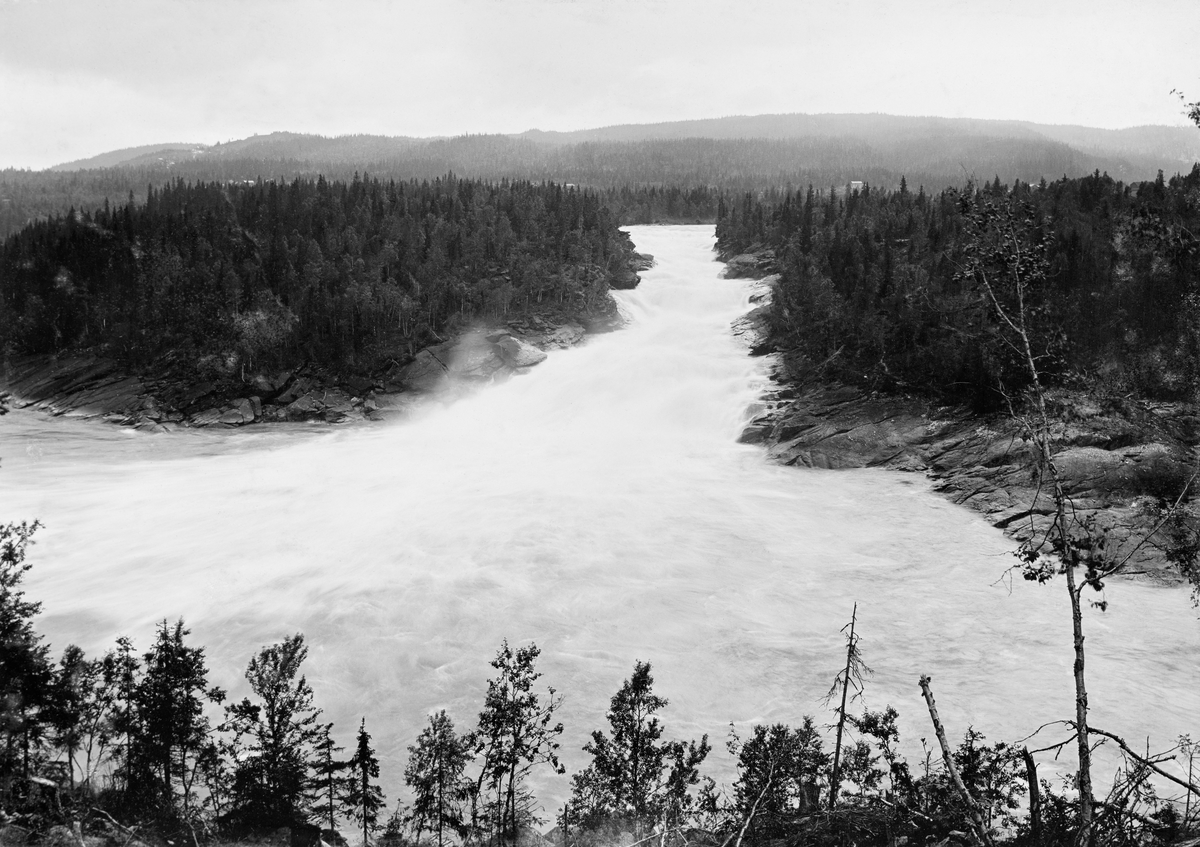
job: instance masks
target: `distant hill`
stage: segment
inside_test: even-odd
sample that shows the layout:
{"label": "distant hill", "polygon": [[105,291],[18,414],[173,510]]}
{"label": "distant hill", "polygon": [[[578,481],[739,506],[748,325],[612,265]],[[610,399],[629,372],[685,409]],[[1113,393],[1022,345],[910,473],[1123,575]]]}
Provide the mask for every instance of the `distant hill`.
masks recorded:
{"label": "distant hill", "polygon": [[648,124],[619,125],[571,132],[528,131],[518,136],[542,143],[562,145],[589,142],[618,142],[685,138],[744,139],[851,138],[886,150],[900,148],[913,141],[932,142],[945,149],[970,137],[1025,141],[1035,145],[1048,141],[1069,146],[1078,152],[1124,160],[1117,170],[1130,169],[1124,178],[1152,178],[1157,170],[1186,170],[1200,158],[1200,134],[1194,127],[1145,126],[1114,130],[1068,125],[1046,125],[1023,121],[898,116],[883,114],[770,114]]}
{"label": "distant hill", "polygon": [[[918,149],[945,163],[953,160],[958,174],[978,171],[988,177],[999,174],[988,151],[1004,150],[1005,158],[1035,167],[1044,162],[1042,175],[1051,178],[1076,170],[1109,169],[1113,176],[1127,180],[1152,178],[1160,167],[1163,171],[1188,170],[1200,157],[1200,133],[1191,127],[1147,126],[1116,130],[1015,121],[866,114],[773,114],[658,123],[620,125],[568,132],[529,131],[513,136],[481,135],[453,139],[459,152],[488,145],[498,167],[554,157],[500,141],[506,138],[551,147],[692,139],[854,141],[872,164],[886,165],[890,170],[924,169],[926,162],[909,162]],[[455,158],[445,139],[360,135],[334,137],[278,132],[215,145],[163,144],[130,148],[56,166],[52,170],[78,170],[118,166],[134,167],[173,166],[189,161],[245,159],[335,164],[380,164]]]}
{"label": "distant hill", "polygon": [[124,149],[38,171],[0,170],[0,238],[48,215],[146,196],[146,187],[174,180],[236,182],[322,176],[351,183],[356,173],[397,180],[432,180],[447,174],[497,181],[505,179],[570,183],[606,192],[610,202],[625,187],[669,187],[741,194],[812,185],[821,190],[859,180],[883,189],[898,188],[902,177],[910,187],[936,191],[971,179],[1038,182],[1102,172],[1126,183],[1153,179],[1160,169],[1168,176],[1189,172],[1200,157],[1200,131],[1189,127],[1150,126],[1113,130],[1023,122],[872,114],[783,114],[605,127],[571,132],[530,131],[514,135],[486,134],[437,139],[368,135],[322,136],[281,131],[213,145],[159,144]]}
{"label": "distant hill", "polygon": [[628,124],[568,132],[527,131],[520,136],[547,143],[578,143],[586,141],[627,141],[666,138],[706,137],[711,138],[795,138],[815,136],[854,137],[869,141],[925,137],[974,135],[1004,138],[1045,138],[1082,147],[1117,152],[1158,153],[1181,156],[1200,157],[1200,136],[1193,127],[1147,126],[1116,130],[1067,125],[1047,125],[1024,121],[889,115],[880,113],[858,114],[812,114],[794,113],[728,117],[649,124]]}
{"label": "distant hill", "polygon": [[169,143],[145,145],[112,151],[88,158],[55,165],[48,169],[52,171],[70,171],[95,169],[122,166],[150,164],[154,162],[175,162],[185,158],[192,158],[198,153],[206,149],[206,145],[198,144]]}

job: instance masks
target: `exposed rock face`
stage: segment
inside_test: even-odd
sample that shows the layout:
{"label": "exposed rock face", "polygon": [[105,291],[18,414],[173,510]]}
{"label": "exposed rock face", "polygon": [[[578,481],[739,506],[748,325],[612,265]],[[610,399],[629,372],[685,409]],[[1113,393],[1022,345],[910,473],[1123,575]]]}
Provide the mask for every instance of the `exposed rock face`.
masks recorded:
{"label": "exposed rock face", "polygon": [[648,270],[655,266],[656,260],[652,254],[635,252],[630,256],[630,265],[634,271],[640,272]]}
{"label": "exposed rock face", "polygon": [[[576,322],[553,322],[537,316],[527,316],[500,330],[474,330],[455,339],[420,350],[406,365],[396,364],[380,377],[350,376],[339,379],[306,366],[293,371],[234,375],[214,381],[191,382],[160,376],[152,379],[128,374],[115,362],[97,357],[11,357],[0,372],[0,391],[15,408],[35,407],[56,414],[75,414],[148,430],[168,430],[176,426],[240,426],[256,422],[377,420],[410,415],[418,396],[460,391],[473,384],[501,381],[545,361],[547,350],[571,347],[583,340],[587,330]],[[620,322],[614,313],[592,329],[607,329]]]}
{"label": "exposed rock face", "polygon": [[462,380],[487,381],[506,365],[496,345],[480,332],[471,332],[449,345],[442,345],[447,365],[447,372],[453,379]]}
{"label": "exposed rock face", "polygon": [[[406,390],[424,393],[430,393],[448,389],[456,383],[493,381],[505,378],[513,372],[529,368],[545,360],[547,356],[543,349],[506,331],[492,333],[472,332],[456,340],[427,348],[419,352],[410,363],[399,371],[396,379]],[[535,335],[542,348],[568,347],[578,343],[584,335],[584,329],[576,324],[568,324],[541,335]]]}
{"label": "exposed rock face", "polygon": [[[782,464],[833,469],[871,467],[923,472],[933,480],[935,491],[986,516],[991,523],[1022,542],[1044,532],[1054,511],[1051,493],[1035,484],[1033,447],[1017,422],[1007,415],[979,416],[957,407],[941,407],[921,398],[870,394],[854,387],[817,381],[784,359],[776,363],[777,388],[744,430],[741,441],[765,445],[771,457]],[[1055,464],[1079,518],[1093,517],[1100,529],[1108,531],[1117,556],[1133,553],[1132,561],[1162,578],[1163,558],[1151,544],[1132,552],[1153,523],[1144,507],[1159,498],[1175,498],[1200,467],[1200,428],[1195,410],[1186,406],[1127,406],[1105,410],[1090,397],[1057,391],[1047,398],[1055,413]],[[770,296],[770,278],[756,296],[765,302],[735,322],[733,329],[757,351],[769,351],[766,318]]]}
{"label": "exposed rock face", "polygon": [[761,278],[773,273],[775,257],[774,251],[770,249],[752,249],[752,251],[725,259],[726,267],[723,276],[727,278]]}
{"label": "exposed rock face", "polygon": [[496,342],[500,357],[506,365],[512,368],[526,368],[540,363],[547,358],[547,354],[541,350],[512,336],[504,336]]}
{"label": "exposed rock face", "polygon": [[6,361],[0,385],[13,394],[12,406],[19,408],[33,407],[55,412],[97,416],[109,414],[135,416],[141,412],[147,388],[140,378],[123,373],[115,362],[103,358],[81,356],[59,358],[48,361],[40,357],[13,357]]}
{"label": "exposed rock face", "polygon": [[412,362],[403,368],[397,376],[397,380],[406,390],[418,392],[432,392],[444,379],[447,372],[446,364],[434,353],[435,348],[426,348],[417,353]]}
{"label": "exposed rock face", "polygon": [[[783,464],[824,468],[880,467],[924,473],[933,480],[935,491],[986,516],[990,523],[1022,541],[1045,531],[1054,508],[1050,492],[1038,487],[1033,475],[1033,448],[1015,422],[1004,416],[978,417],[956,408],[936,406],[915,398],[872,396],[850,386],[808,385],[776,398],[744,430],[742,441],[765,444],[771,457]],[[1109,531],[1119,557],[1130,552],[1153,523],[1142,507],[1163,497],[1174,499],[1197,470],[1197,440],[1173,436],[1169,418],[1149,408],[1120,414],[1098,412],[1055,431],[1055,463],[1079,518],[1093,516],[1099,527]],[[1151,544],[1133,554],[1137,565],[1159,571],[1164,563]],[[1138,443],[1130,444],[1130,415],[1137,421]]]}
{"label": "exposed rock face", "polygon": [[618,290],[634,289],[640,282],[639,273],[649,269],[654,266],[655,262],[653,255],[639,253],[630,251],[628,264],[613,273],[609,281],[610,288]]}

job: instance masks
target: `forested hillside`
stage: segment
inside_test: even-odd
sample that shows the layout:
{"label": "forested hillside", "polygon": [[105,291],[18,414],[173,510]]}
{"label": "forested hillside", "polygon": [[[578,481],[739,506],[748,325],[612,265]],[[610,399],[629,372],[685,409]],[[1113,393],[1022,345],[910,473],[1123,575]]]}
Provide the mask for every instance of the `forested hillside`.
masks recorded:
{"label": "forested hillside", "polygon": [[386,359],[402,358],[457,326],[479,317],[503,318],[513,312],[555,311],[577,317],[610,311],[609,285],[619,273],[628,276],[629,243],[595,193],[524,181],[489,183],[450,177],[424,182],[307,179],[253,184],[175,181],[149,191],[147,199],[68,213],[28,226],[0,245],[0,340],[13,352],[52,353],[80,349],[97,350],[136,366],[173,351],[225,361],[225,368],[263,368],[312,361],[340,369],[364,369]]}
{"label": "forested hillside", "polygon": [[[148,185],[161,186],[177,178],[193,181],[317,178],[348,181],[361,171],[385,180],[434,179],[448,173],[488,180],[511,179],[568,183],[598,191],[671,186],[744,192],[775,188],[840,185],[862,179],[879,188],[897,188],[901,179],[931,191],[999,177],[1006,183],[1083,176],[1097,169],[1123,181],[1150,180],[1159,168],[1169,176],[1200,158],[1200,142],[1186,128],[1147,127],[1113,131],[1012,122],[871,115],[766,115],[556,133],[529,132],[520,136],[478,135],[433,139],[356,135],[333,138],[282,132],[214,145],[154,145],[113,152],[41,172],[0,171],[0,237],[47,215],[125,201],[130,193],[144,201]],[[646,222],[644,218],[621,218],[621,223]],[[715,208],[709,208],[701,220],[712,220]],[[650,220],[675,220],[665,213]]]}
{"label": "forested hillside", "polygon": [[1160,399],[1193,399],[1200,388],[1200,239],[1200,167],[1185,176],[1126,185],[1098,172],[1088,177],[1032,184],[991,181],[959,191],[879,190],[868,185],[857,192],[783,191],[721,205],[717,228],[719,249],[725,256],[767,250],[780,274],[769,319],[776,346],[803,356],[828,376],[882,389],[928,393],[989,408],[1001,401],[1001,389],[1020,389],[1028,372],[1017,353],[1002,343],[989,302],[971,265],[1020,260],[1031,281],[1026,306],[1034,323],[1039,369],[1058,382],[1084,381],[1118,397],[1131,394]]}

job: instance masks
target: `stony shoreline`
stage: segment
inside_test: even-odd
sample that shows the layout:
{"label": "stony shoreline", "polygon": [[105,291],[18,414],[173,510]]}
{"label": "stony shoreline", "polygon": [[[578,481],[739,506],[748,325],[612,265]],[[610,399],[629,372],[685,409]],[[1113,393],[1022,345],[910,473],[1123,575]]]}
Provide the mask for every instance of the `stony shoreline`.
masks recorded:
{"label": "stony shoreline", "polygon": [[554,322],[533,317],[499,325],[476,327],[448,341],[422,349],[405,366],[395,364],[373,377],[340,377],[309,365],[279,372],[250,374],[231,387],[228,381],[180,381],[167,375],[131,374],[113,360],[100,356],[8,357],[0,374],[0,394],[8,392],[10,406],[105,421],[144,430],[167,431],[182,427],[231,427],[278,422],[322,421],[330,424],[401,417],[426,398],[444,396],[520,374],[544,360],[549,350],[568,348],[581,342],[590,331],[601,331],[609,326],[587,328],[577,321]]}
{"label": "stony shoreline", "polygon": [[[195,368],[174,367],[170,360],[140,374],[103,355],[7,356],[0,368],[0,395],[13,407],[93,419],[149,431],[168,431],[185,427],[234,427],[282,422],[323,422],[332,424],[402,418],[428,399],[448,399],[484,384],[502,381],[528,371],[546,358],[548,351],[576,346],[590,334],[611,331],[623,324],[612,300],[608,309],[597,314],[573,314],[549,311],[464,328],[449,339],[423,348],[403,362],[394,361],[370,375],[343,375],[307,363],[284,371],[226,373],[210,378],[198,377]],[[632,251],[628,269],[612,279],[612,288],[633,288],[640,282],[639,272],[653,267],[653,257]]]}
{"label": "stony shoreline", "polygon": [[[756,355],[773,355],[772,386],[740,440],[763,445],[771,459],[784,465],[838,469],[874,467],[927,475],[935,491],[955,503],[972,509],[1019,543],[1045,531],[1054,507],[1047,492],[1039,489],[1033,477],[1032,452],[1018,422],[1007,415],[977,415],[962,407],[942,406],[922,397],[873,393],[848,385],[814,378],[804,363],[773,347],[765,318],[770,306],[772,256],[746,255],[728,261],[726,276],[759,278],[758,306],[735,324],[734,331],[746,337]],[[1054,391],[1048,398],[1055,414],[1056,463],[1080,519],[1093,518],[1109,535],[1110,551],[1120,558],[1131,554],[1131,570],[1144,572],[1137,578],[1158,583],[1179,583],[1155,541],[1142,541],[1155,524],[1152,507],[1175,499],[1196,473],[1200,458],[1200,411],[1190,404],[1150,404],[1128,400],[1101,401],[1082,392]]]}

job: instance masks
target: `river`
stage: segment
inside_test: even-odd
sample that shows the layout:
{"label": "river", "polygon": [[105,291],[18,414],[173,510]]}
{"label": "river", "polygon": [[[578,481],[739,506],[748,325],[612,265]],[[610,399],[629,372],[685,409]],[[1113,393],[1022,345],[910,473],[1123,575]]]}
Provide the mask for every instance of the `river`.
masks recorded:
{"label": "river", "polygon": [[[150,434],[19,410],[0,418],[0,520],[42,519],[26,588],[45,605],[39,624],[57,651],[73,641],[96,654],[124,633],[145,649],[157,620],[183,618],[207,650],[212,681],[245,694],[240,672],[260,646],[303,631],[311,648],[307,675],[343,743],[349,743],[362,715],[376,740],[390,800],[398,795],[405,753],[431,710],[446,708],[462,729],[474,723],[500,639],[540,645],[542,680],[564,694],[564,759],[571,771],[585,764],[581,748],[636,659],[651,661],[669,738],[709,734],[715,748],[709,772],[726,782],[731,772],[721,743],[730,725],[829,717],[820,702],[844,659],[841,630],[857,601],[862,654],[871,668],[864,704],[899,708],[904,749],[914,759],[930,729],[916,680],[930,673],[942,717],[955,737],[972,725],[992,740],[1021,738],[1045,722],[1072,716],[1070,624],[1064,588],[1004,581],[1013,544],[970,512],[937,498],[921,475],[869,470],[832,472],[777,467],[736,438],[765,382],[766,361],[752,358],[728,327],[748,307],[753,283],[720,279],[709,227],[634,227],[633,241],[659,261],[635,291],[615,292],[629,326],[550,357],[527,374],[399,424]],[[1181,732],[1200,733],[1200,624],[1184,590],[1113,583],[1108,612],[1086,612],[1093,722],[1137,742],[1167,745]],[[535,783],[551,815],[567,791],[567,779],[542,775]]]}

